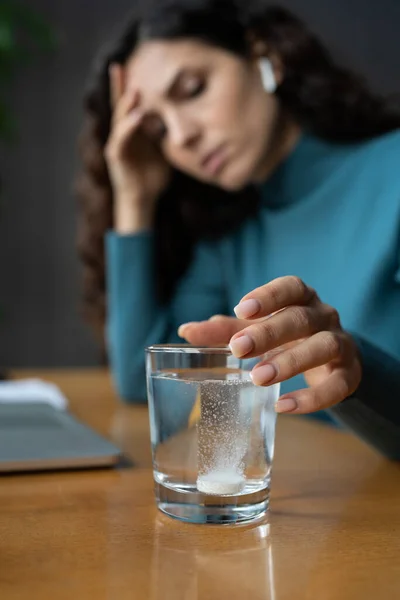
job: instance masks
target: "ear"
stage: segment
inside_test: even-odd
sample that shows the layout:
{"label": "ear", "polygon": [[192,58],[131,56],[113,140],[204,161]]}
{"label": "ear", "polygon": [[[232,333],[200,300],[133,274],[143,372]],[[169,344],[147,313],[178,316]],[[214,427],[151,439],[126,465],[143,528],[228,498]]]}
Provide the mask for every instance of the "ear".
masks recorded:
{"label": "ear", "polygon": [[265,43],[261,41],[257,41],[253,38],[250,42],[251,52],[251,56],[257,67],[260,72],[264,88],[267,92],[272,93],[280,86],[284,79],[284,71],[282,62],[279,56],[275,52],[271,51]]}

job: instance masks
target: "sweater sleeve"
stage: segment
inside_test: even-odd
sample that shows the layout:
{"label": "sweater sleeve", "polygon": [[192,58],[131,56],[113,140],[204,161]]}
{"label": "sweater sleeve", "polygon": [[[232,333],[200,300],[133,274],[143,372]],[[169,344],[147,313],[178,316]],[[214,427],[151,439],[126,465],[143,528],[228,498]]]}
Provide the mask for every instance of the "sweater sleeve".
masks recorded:
{"label": "sweater sleeve", "polygon": [[144,350],[146,346],[159,343],[170,343],[182,341],[177,334],[177,329],[182,323],[194,320],[205,320],[214,314],[227,312],[226,292],[224,282],[220,251],[217,244],[200,244],[197,248],[190,268],[180,283],[172,300],[167,306],[160,306],[155,295],[155,279],[153,271],[153,236],[151,231],[128,236],[120,236],[110,231],[106,238],[107,287],[108,299],[107,340],[111,367],[118,392],[123,399],[129,402],[143,402],[146,397]]}
{"label": "sweater sleeve", "polygon": [[330,409],[330,414],[387,457],[394,460],[400,460],[400,411],[399,407],[400,391],[400,361],[391,356],[358,336],[353,334],[361,353],[363,368],[363,375],[361,383],[355,393],[344,401]]}

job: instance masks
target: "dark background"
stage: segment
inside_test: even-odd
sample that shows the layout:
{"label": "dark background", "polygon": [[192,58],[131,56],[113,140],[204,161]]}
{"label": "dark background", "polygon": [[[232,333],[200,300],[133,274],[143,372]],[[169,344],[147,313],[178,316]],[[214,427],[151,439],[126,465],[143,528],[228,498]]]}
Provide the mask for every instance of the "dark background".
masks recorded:
{"label": "dark background", "polygon": [[[72,192],[73,179],[78,167],[76,140],[82,118],[81,101],[86,78],[97,50],[132,6],[130,0],[30,0],[29,5],[39,11],[53,23],[59,34],[60,45],[54,55],[39,58],[32,66],[23,70],[13,84],[11,92],[12,105],[20,127],[20,140],[18,146],[0,150],[0,167],[6,194],[0,216],[0,304],[2,312],[0,319],[0,366],[81,366],[98,364],[99,353],[91,333],[80,317],[79,310],[80,274],[75,248],[75,202]],[[374,88],[386,92],[400,92],[400,0],[338,0],[325,2],[318,0],[288,0],[284,5],[295,10],[322,36],[337,58],[366,75]]]}

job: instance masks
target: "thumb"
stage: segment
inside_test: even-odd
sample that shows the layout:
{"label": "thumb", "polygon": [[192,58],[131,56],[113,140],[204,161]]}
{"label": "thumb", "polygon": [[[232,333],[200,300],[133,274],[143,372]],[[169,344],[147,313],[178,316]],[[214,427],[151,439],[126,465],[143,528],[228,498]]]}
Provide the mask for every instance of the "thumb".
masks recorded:
{"label": "thumb", "polygon": [[250,321],[240,320],[234,317],[230,317],[219,315],[215,315],[207,321],[186,323],[178,328],[178,335],[187,340],[190,344],[198,346],[208,346],[228,344],[232,336],[246,327],[251,323]]}

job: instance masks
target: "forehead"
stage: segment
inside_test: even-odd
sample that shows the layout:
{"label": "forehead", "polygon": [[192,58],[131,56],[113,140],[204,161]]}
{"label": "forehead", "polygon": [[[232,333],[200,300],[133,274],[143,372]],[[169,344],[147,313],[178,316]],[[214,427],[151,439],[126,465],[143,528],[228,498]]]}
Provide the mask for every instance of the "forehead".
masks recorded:
{"label": "forehead", "polygon": [[135,87],[147,95],[158,95],[164,93],[166,88],[179,72],[190,69],[202,68],[214,61],[221,52],[215,48],[197,41],[186,40],[178,41],[146,41],[140,45],[128,61],[126,65],[126,82],[128,86]]}

